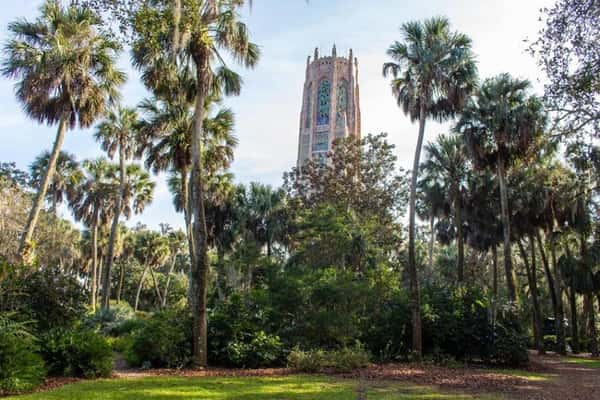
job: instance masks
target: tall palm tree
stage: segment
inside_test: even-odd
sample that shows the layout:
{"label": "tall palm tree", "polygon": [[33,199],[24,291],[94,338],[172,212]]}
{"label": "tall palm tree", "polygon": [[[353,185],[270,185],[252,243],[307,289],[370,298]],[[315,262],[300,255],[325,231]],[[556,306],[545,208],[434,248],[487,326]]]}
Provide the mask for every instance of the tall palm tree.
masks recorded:
{"label": "tall palm tree", "polygon": [[456,132],[463,134],[471,157],[476,167],[495,170],[500,190],[501,215],[504,240],[504,261],[508,292],[511,301],[516,301],[517,295],[514,277],[511,248],[511,237],[507,183],[507,171],[514,160],[527,156],[531,153],[543,131],[545,124],[545,117],[541,101],[537,97],[526,95],[531,85],[528,81],[513,78],[508,74],[502,74],[494,78],[486,79],[474,98],[464,107],[461,117],[455,127]]}
{"label": "tall palm tree", "polygon": [[51,125],[58,124],[58,129],[45,174],[41,180],[20,244],[19,254],[25,261],[28,257],[30,243],[48,187],[54,174],[57,160],[67,130],[77,127],[88,128],[104,112],[110,102],[118,97],[117,89],[125,80],[125,74],[116,68],[116,61],[120,46],[108,36],[102,33],[99,18],[90,10],[73,6],[63,7],[58,0],[47,0],[41,8],[41,16],[35,21],[19,20],[8,25],[12,36],[6,47],[6,56],[2,66],[2,73],[7,77],[18,79],[16,86],[16,95],[28,116],[40,122]]}
{"label": "tall palm tree", "polygon": [[415,21],[402,24],[401,31],[404,41],[392,44],[386,53],[394,61],[385,63],[383,67],[383,76],[393,76],[391,84],[393,94],[404,113],[414,122],[419,121],[419,129],[412,173],[409,207],[409,230],[408,269],[410,282],[413,338],[412,349],[416,358],[420,359],[422,355],[422,344],[419,285],[415,253],[415,217],[416,189],[419,172],[420,155],[424,138],[426,119],[442,121],[452,117],[460,110],[476,84],[477,71],[471,48],[472,44],[470,38],[463,34],[451,31],[448,19],[440,17],[426,20],[422,22]]}
{"label": "tall palm tree", "polygon": [[444,188],[452,206],[452,212],[456,226],[458,254],[457,261],[457,275],[459,284],[464,281],[464,252],[463,215],[463,199],[468,170],[467,157],[462,139],[456,135],[450,136],[444,135],[440,135],[434,143],[430,143],[425,147],[426,155],[426,160],[422,166],[423,170],[427,171],[428,175],[435,176],[440,182]]}
{"label": "tall palm tree", "polygon": [[[253,67],[259,59],[259,47],[250,42],[247,26],[239,20],[238,10],[245,4],[244,0],[219,1],[215,0],[194,0],[176,4],[174,13],[172,1],[154,0],[154,7],[147,7],[138,16],[142,19],[136,26],[137,39],[134,45],[135,64],[145,69],[145,81],[153,90],[163,86],[173,68],[163,68],[169,61],[192,66],[195,73],[195,95],[194,128],[191,140],[191,166],[190,205],[192,224],[192,235],[191,306],[193,317],[193,353],[194,363],[199,366],[207,366],[207,290],[209,267],[206,220],[204,206],[204,189],[206,178],[203,135],[206,112],[206,100],[216,92],[228,95],[239,94],[242,80],[225,63],[225,54],[247,67]],[[147,24],[148,18],[167,22],[159,26]],[[173,14],[180,16],[173,20]]]}
{"label": "tall palm tree", "polygon": [[[63,203],[69,193],[71,193],[83,177],[83,175],[79,164],[76,160],[74,155],[63,151],[60,151],[55,164],[55,171],[49,184],[47,190],[47,196],[51,204],[51,208],[56,216],[58,211],[57,209],[59,204]],[[48,169],[48,166],[51,155],[49,151],[45,151],[36,157],[35,161],[30,165],[31,185],[35,188],[40,188],[45,173]]]}
{"label": "tall palm tree", "polygon": [[124,201],[127,182],[126,181],[126,164],[129,159],[133,157],[137,144],[136,139],[135,126],[137,122],[137,115],[134,109],[117,106],[108,113],[105,118],[98,126],[95,134],[96,140],[100,141],[102,147],[107,153],[112,160],[118,151],[119,157],[119,179],[120,195],[116,197],[114,208],[114,212],[110,234],[105,266],[103,270],[102,285],[102,291],[103,295],[102,306],[103,309],[108,309],[110,301],[110,277],[114,256],[115,248],[115,243],[117,239],[119,220]]}
{"label": "tall palm tree", "polygon": [[114,205],[113,199],[118,195],[118,186],[112,177],[114,174],[114,167],[104,158],[100,158],[93,160],[85,160],[83,163],[85,177],[69,199],[69,204],[77,221],[82,221],[91,230],[91,247],[92,259],[90,297],[90,305],[94,311],[96,307],[97,279],[99,266],[98,259],[98,235],[100,226],[110,220]]}

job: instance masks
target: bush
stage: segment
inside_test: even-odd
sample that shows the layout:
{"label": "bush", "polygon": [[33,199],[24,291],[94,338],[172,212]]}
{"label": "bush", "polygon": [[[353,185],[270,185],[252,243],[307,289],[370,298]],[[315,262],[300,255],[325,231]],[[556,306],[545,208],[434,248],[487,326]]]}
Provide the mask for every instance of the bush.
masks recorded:
{"label": "bush", "polygon": [[120,302],[119,304],[113,303],[108,310],[104,309],[99,309],[93,314],[85,320],[85,325],[91,328],[100,329],[104,334],[111,335],[116,335],[119,331],[120,326],[126,322],[135,319],[135,314],[133,309],[127,302]]}
{"label": "bush", "polygon": [[130,344],[125,353],[126,361],[132,366],[138,367],[145,366],[156,368],[166,367],[171,368],[180,368],[189,364],[192,356],[192,324],[191,317],[184,311],[169,310],[156,313],[146,320],[141,320],[138,327],[132,331]]}
{"label": "bush", "polygon": [[30,390],[40,385],[44,380],[46,373],[42,358],[38,353],[38,346],[35,338],[27,330],[24,324],[14,322],[6,316],[0,315],[0,395],[12,394]]}
{"label": "bush", "polygon": [[358,369],[367,367],[370,361],[370,355],[360,343],[358,343],[353,347],[345,347],[341,349],[330,352],[329,361],[331,367],[338,372],[350,372]]}
{"label": "bush", "polygon": [[288,367],[300,372],[310,373],[321,372],[326,366],[326,353],[322,350],[317,350],[303,351],[297,348],[290,352],[287,359],[288,363]]}
{"label": "bush", "polygon": [[72,329],[54,329],[46,333],[43,338],[42,354],[48,366],[50,374],[60,376],[71,376],[91,378],[102,377],[107,377],[111,375],[113,366],[112,348],[104,336],[94,331],[81,327]]}
{"label": "bush", "polygon": [[497,324],[495,328],[495,333],[493,342],[490,347],[491,351],[484,361],[493,364],[515,367],[521,366],[529,362],[527,348],[527,337],[521,334],[515,329],[508,324]]}
{"label": "bush", "polygon": [[358,369],[367,367],[370,360],[370,355],[359,342],[353,347],[346,347],[336,350],[330,351],[318,350],[302,351],[297,348],[290,352],[288,359],[288,367],[301,372],[311,373],[322,372],[328,368],[337,372],[350,372]]}
{"label": "bush", "polygon": [[12,283],[22,294],[18,308],[19,313],[36,322],[38,332],[43,332],[53,328],[69,328],[85,315],[87,304],[87,295],[84,289],[75,277],[65,274],[58,269],[45,268],[22,276],[17,281]]}
{"label": "bush", "polygon": [[225,351],[227,356],[228,364],[235,367],[254,368],[268,367],[280,363],[283,352],[283,344],[278,336],[268,335],[263,331],[260,331],[255,334],[248,337],[246,341],[232,341],[226,346]]}

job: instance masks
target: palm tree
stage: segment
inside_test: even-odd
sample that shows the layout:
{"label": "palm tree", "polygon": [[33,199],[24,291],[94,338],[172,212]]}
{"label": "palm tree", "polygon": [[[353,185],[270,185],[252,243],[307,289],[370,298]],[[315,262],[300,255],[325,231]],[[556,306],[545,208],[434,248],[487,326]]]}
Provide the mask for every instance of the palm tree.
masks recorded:
{"label": "palm tree", "polygon": [[134,311],[138,310],[141,291],[148,271],[150,271],[153,280],[153,284],[157,295],[159,305],[162,304],[161,296],[154,273],[154,268],[156,268],[166,261],[169,256],[169,242],[167,237],[153,231],[141,231],[136,236],[135,256],[143,267],[143,269],[138,286],[134,306]]}
{"label": "palm tree", "polygon": [[415,217],[416,189],[419,172],[420,155],[424,137],[426,120],[431,118],[440,121],[453,117],[462,107],[475,86],[477,73],[474,57],[471,51],[471,40],[467,35],[450,31],[450,22],[445,18],[434,18],[421,22],[416,21],[405,23],[401,28],[403,42],[396,41],[387,51],[388,56],[394,61],[385,63],[383,67],[383,76],[393,76],[391,85],[393,94],[404,113],[414,122],[419,121],[419,129],[412,174],[409,208],[409,232],[408,267],[410,284],[413,334],[412,350],[418,360],[422,356],[422,346],[419,284],[415,254]]}
{"label": "palm tree", "polygon": [[91,246],[92,260],[90,296],[90,303],[93,310],[96,308],[97,278],[99,265],[98,262],[98,235],[99,227],[110,219],[114,204],[113,200],[118,193],[118,187],[112,178],[115,172],[110,170],[115,168],[105,158],[99,158],[94,160],[87,160],[83,162],[84,178],[80,184],[71,196],[69,202],[76,220],[81,221],[91,230]]}
{"label": "palm tree", "polygon": [[51,125],[58,124],[58,129],[45,173],[40,183],[20,244],[19,254],[22,259],[27,260],[33,234],[48,187],[52,181],[58,157],[67,130],[77,127],[87,128],[104,112],[110,102],[118,97],[117,87],[125,81],[125,74],[116,68],[116,61],[120,46],[105,34],[101,33],[100,19],[91,10],[72,6],[64,8],[58,0],[47,0],[41,8],[41,16],[35,21],[19,20],[8,25],[13,36],[6,46],[7,55],[3,63],[2,72],[5,76],[19,80],[16,85],[16,95],[28,116],[40,122]]}
{"label": "palm tree", "polygon": [[433,268],[433,255],[436,235],[435,222],[436,218],[440,218],[442,216],[447,204],[444,190],[442,186],[435,175],[429,175],[425,170],[426,174],[418,183],[418,192],[417,196],[416,213],[422,220],[429,219],[430,231],[430,236],[428,252],[428,266],[430,270]]}
{"label": "palm tree", "polygon": [[513,78],[508,74],[502,74],[496,77],[486,80],[476,94],[476,98],[469,101],[463,110],[461,118],[454,128],[456,132],[463,134],[471,157],[476,167],[495,170],[500,189],[501,216],[503,228],[504,244],[504,260],[509,299],[514,302],[517,298],[511,251],[511,236],[507,184],[507,170],[513,161],[529,154],[533,150],[538,138],[542,134],[545,123],[542,102],[536,97],[526,95],[531,85],[528,81]]}
{"label": "palm tree", "polygon": [[[239,94],[242,80],[225,64],[225,53],[247,67],[252,67],[257,63],[259,56],[258,46],[250,42],[247,27],[238,18],[238,10],[245,4],[244,0],[221,1],[209,0],[196,0],[175,4],[174,13],[172,2],[155,1],[163,7],[146,7],[139,17],[143,20],[136,24],[137,39],[133,45],[135,64],[144,70],[144,80],[151,89],[159,91],[169,80],[170,72],[182,69],[173,68],[173,64],[192,66],[195,80],[195,95],[194,128],[191,140],[191,182],[190,205],[192,225],[192,233],[191,308],[193,316],[193,353],[194,363],[199,366],[207,366],[207,288],[209,267],[206,220],[204,206],[204,190],[206,179],[203,138],[207,99],[212,96]],[[144,23],[149,18],[163,20],[165,24],[160,25]],[[173,14],[180,16],[174,19]]]}
{"label": "palm tree", "polygon": [[[63,203],[68,194],[72,192],[83,176],[79,163],[76,160],[74,155],[63,151],[60,151],[55,164],[55,171],[48,186],[47,195],[51,204],[51,208],[56,216],[58,211],[57,209],[59,204]],[[40,188],[43,177],[48,168],[48,166],[51,155],[49,151],[45,151],[36,157],[35,161],[30,165],[31,185],[35,188]]]}
{"label": "palm tree", "polygon": [[106,261],[103,272],[102,283],[103,300],[102,305],[102,309],[108,309],[110,301],[110,277],[114,256],[115,248],[115,243],[117,239],[119,220],[126,189],[126,161],[133,157],[136,146],[135,126],[137,122],[137,113],[132,109],[119,106],[110,111],[105,118],[98,126],[95,136],[96,140],[100,141],[102,147],[108,154],[109,158],[113,159],[117,151],[119,155],[119,177],[120,195],[116,197],[113,220],[111,228]]}
{"label": "palm tree", "polygon": [[431,176],[437,177],[447,194],[453,210],[453,214],[457,232],[457,245],[458,249],[457,266],[458,283],[464,282],[464,245],[463,222],[462,212],[464,207],[463,200],[466,181],[468,170],[467,157],[462,139],[457,135],[452,136],[440,135],[437,139],[435,143],[430,143],[425,148],[427,158],[422,167],[427,174]]}

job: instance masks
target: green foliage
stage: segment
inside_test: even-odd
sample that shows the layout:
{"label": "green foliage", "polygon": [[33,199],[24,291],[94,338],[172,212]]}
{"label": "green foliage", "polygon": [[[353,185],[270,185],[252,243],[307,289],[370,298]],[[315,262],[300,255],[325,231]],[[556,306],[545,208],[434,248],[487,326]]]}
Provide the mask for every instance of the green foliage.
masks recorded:
{"label": "green foliage", "polygon": [[16,393],[33,389],[42,383],[45,377],[46,372],[42,358],[38,353],[39,348],[35,337],[30,334],[28,328],[27,324],[13,321],[10,315],[6,315],[0,314],[0,395],[7,394]]}
{"label": "green foliage", "polygon": [[268,304],[268,299],[264,298],[265,293],[259,290],[255,290],[244,296],[239,293],[235,293],[217,304],[211,311],[209,318],[209,359],[213,362],[221,365],[253,368],[280,365],[282,361],[284,346],[279,337],[264,331],[269,324],[271,310]]}
{"label": "green foliage", "polygon": [[73,376],[91,378],[111,376],[113,365],[113,358],[111,346],[105,337],[95,331],[82,327],[68,329],[57,328],[49,331],[41,337],[42,348],[41,352],[46,362],[51,375],[62,376]]}
{"label": "green foliage", "polygon": [[54,327],[67,327],[72,325],[85,314],[86,308],[87,296],[83,288],[75,277],[65,274],[57,268],[44,268],[27,271],[21,268],[14,268],[15,273],[9,275],[6,280],[1,282],[14,297],[12,301],[13,311],[18,312],[21,319],[35,320],[37,330],[42,332]]}
{"label": "green foliage", "polygon": [[227,358],[227,364],[235,367],[252,368],[268,367],[276,365],[280,363],[282,357],[283,345],[279,337],[274,335],[268,335],[263,331],[258,331],[257,333],[249,335],[241,341],[233,341],[228,343],[224,350]]}
{"label": "green foliage", "polygon": [[527,350],[527,337],[521,334],[506,321],[504,324],[500,323],[494,327],[494,337],[493,341],[489,347],[489,352],[484,359],[487,363],[508,366],[521,366],[527,364],[529,360]]}
{"label": "green foliage", "polygon": [[128,364],[137,367],[149,365],[155,368],[163,367],[174,368],[180,368],[188,365],[191,360],[192,344],[192,327],[191,318],[186,312],[178,310],[167,310],[155,314],[140,324],[131,334],[131,342],[125,354]]}
{"label": "green foliage", "polygon": [[358,342],[352,347],[344,347],[340,349],[331,351],[326,351],[318,349],[306,351],[303,351],[298,348],[293,349],[288,356],[288,366],[297,371],[309,373],[322,372],[326,370],[332,370],[338,372],[350,372],[362,368],[367,367],[370,361],[370,355],[363,346]]}
{"label": "green foliage", "polygon": [[104,334],[113,335],[117,334],[124,323],[135,318],[135,314],[132,307],[127,303],[123,301],[117,304],[111,304],[110,309],[99,309],[85,320],[84,323],[91,328],[99,328]]}

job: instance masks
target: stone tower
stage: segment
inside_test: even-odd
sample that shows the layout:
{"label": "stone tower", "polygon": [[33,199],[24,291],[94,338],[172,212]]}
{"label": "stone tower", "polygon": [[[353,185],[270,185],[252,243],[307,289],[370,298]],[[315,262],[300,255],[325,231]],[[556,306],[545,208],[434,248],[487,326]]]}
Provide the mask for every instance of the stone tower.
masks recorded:
{"label": "stone tower", "polygon": [[309,55],[307,60],[305,81],[303,93],[303,100],[300,121],[298,153],[297,165],[301,166],[305,161],[311,158],[317,158],[322,159],[332,148],[332,142],[337,138],[352,136],[361,137],[361,118],[359,100],[358,69],[358,63],[350,49],[348,58],[337,56],[335,44],[332,50],[332,55],[328,57],[319,57],[319,49],[315,49],[313,61]]}

